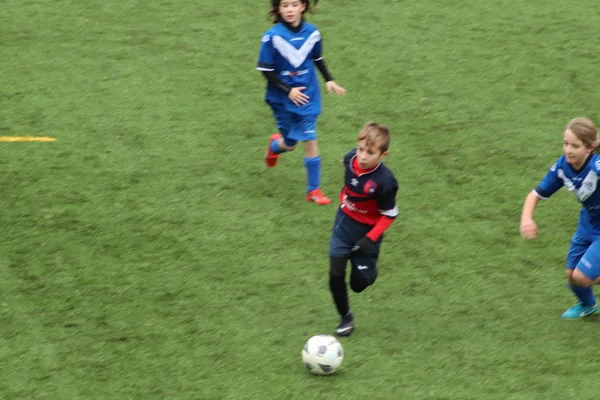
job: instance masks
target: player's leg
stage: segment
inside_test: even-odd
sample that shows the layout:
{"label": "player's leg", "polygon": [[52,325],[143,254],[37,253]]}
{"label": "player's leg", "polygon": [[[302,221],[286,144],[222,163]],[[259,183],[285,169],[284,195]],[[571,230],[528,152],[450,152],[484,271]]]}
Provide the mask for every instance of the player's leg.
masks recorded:
{"label": "player's leg", "polygon": [[350,309],[346,282],[345,281],[345,271],[348,257],[346,256],[350,253],[355,241],[352,221],[342,211],[338,209],[334,222],[330,241],[329,254],[330,263],[329,274],[329,283],[331,294],[337,310],[340,316],[340,322],[334,333],[339,336],[349,336],[354,329],[354,320],[352,311]]}
{"label": "player's leg", "polygon": [[575,286],[580,291],[584,291],[585,296],[581,303],[581,316],[591,315],[598,312],[598,306],[596,297],[593,292],[593,286],[600,283],[600,240],[595,240],[589,247],[581,258],[571,276],[571,284]]}
{"label": "player's leg", "polygon": [[[306,200],[321,205],[326,205],[331,203],[331,200],[322,191],[320,187],[321,181],[320,182],[321,172],[321,159],[318,155],[317,144],[318,143],[314,140],[304,142],[305,152],[304,164],[305,166],[307,178],[307,190]],[[313,157],[305,155],[317,153],[317,155]]]}
{"label": "player's leg", "polygon": [[352,332],[354,328],[354,320],[353,315],[349,307],[349,302],[346,282],[345,281],[345,270],[347,262],[347,257],[330,257],[330,267],[329,284],[331,293],[337,310],[341,319],[339,324],[335,331],[336,335],[341,336],[349,336]]}
{"label": "player's leg", "polygon": [[303,142],[304,148],[304,165],[306,170],[307,180],[307,194],[306,199],[321,205],[325,205],[331,203],[330,199],[324,195],[320,187],[321,183],[321,160],[319,153],[317,142],[317,134],[316,130],[317,120],[317,116],[305,116],[299,119],[298,124],[296,124],[293,138]]}
{"label": "player's leg", "polygon": [[292,116],[284,111],[282,106],[275,104],[270,104],[274,115],[279,132],[271,135],[268,145],[265,157],[265,162],[268,168],[276,167],[280,154],[293,150],[296,144],[296,140],[290,139],[288,137],[293,120]]}
{"label": "player's leg", "polygon": [[562,318],[569,319],[578,318],[597,313],[598,308],[592,287],[594,280],[600,276],[600,242],[592,242],[577,231],[573,236],[567,257],[566,268],[566,275],[569,282],[569,287],[580,302],[566,311],[562,314]]}

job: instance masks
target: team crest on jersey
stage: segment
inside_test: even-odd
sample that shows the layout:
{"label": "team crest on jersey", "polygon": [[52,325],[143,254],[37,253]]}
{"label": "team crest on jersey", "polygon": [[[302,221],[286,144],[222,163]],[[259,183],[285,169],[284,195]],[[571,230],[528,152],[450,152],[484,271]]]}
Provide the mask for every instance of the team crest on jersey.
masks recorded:
{"label": "team crest on jersey", "polygon": [[600,171],[600,160],[598,160],[595,162],[595,166],[597,170],[598,168]]}
{"label": "team crest on jersey", "polygon": [[261,37],[261,42],[265,43],[270,41],[270,35],[265,35]]}
{"label": "team crest on jersey", "polygon": [[372,180],[368,180],[365,184],[363,190],[366,193],[373,194],[376,190],[377,188],[377,184]]}

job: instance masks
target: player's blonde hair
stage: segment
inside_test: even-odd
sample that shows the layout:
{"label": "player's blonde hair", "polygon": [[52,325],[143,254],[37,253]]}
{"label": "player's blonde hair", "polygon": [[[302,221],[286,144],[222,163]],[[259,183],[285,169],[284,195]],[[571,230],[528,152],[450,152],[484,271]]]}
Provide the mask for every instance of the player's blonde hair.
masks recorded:
{"label": "player's blonde hair", "polygon": [[368,122],[359,132],[358,141],[366,140],[366,146],[378,146],[382,153],[387,151],[391,140],[390,135],[389,128],[386,126],[376,122]]}
{"label": "player's blonde hair", "polygon": [[600,144],[598,137],[596,125],[589,119],[584,117],[578,117],[569,121],[564,130],[570,130],[586,147],[591,148],[597,149]]}

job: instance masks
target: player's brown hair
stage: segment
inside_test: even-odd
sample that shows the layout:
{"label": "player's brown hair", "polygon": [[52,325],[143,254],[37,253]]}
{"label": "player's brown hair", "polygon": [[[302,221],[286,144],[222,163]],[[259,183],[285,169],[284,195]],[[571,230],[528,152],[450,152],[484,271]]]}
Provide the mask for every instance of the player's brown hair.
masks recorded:
{"label": "player's brown hair", "polygon": [[598,153],[598,147],[599,143],[596,125],[589,119],[584,117],[578,117],[569,121],[564,130],[571,130],[579,140],[581,140],[585,146],[589,148],[594,148]]}
{"label": "player's brown hair", "polygon": [[391,140],[390,135],[389,128],[382,124],[375,122],[367,122],[359,132],[358,141],[366,140],[366,145],[369,146],[373,145],[379,147],[379,149],[382,153],[387,151]]}
{"label": "player's brown hair", "polygon": [[[282,0],[271,0],[271,9],[268,14],[269,18],[274,22],[272,23],[277,23],[281,22],[282,18],[279,14],[279,6]],[[314,12],[311,7],[312,5],[316,6],[319,0],[300,0],[300,2],[306,5],[305,10],[303,14],[310,11],[312,13]]]}

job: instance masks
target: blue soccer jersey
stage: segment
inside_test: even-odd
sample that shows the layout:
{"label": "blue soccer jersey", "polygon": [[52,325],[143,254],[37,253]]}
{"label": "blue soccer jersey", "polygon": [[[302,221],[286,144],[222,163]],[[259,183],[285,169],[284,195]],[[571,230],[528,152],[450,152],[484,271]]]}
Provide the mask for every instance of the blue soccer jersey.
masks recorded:
{"label": "blue soccer jersey", "polygon": [[552,166],[544,178],[536,188],[535,193],[541,198],[548,198],[562,187],[565,186],[567,190],[574,194],[582,206],[579,218],[579,228],[592,234],[600,234],[600,190],[598,190],[598,181],[600,174],[600,157],[593,153],[579,170],[575,170],[569,165],[564,156],[560,157],[556,163]]}
{"label": "blue soccer jersey", "polygon": [[314,62],[322,58],[321,34],[315,26],[303,21],[301,27],[297,33],[292,31],[281,23],[276,24],[262,36],[257,70],[264,71],[275,71],[283,82],[292,87],[307,87],[303,92],[311,98],[306,105],[297,106],[289,99],[288,95],[273,85],[267,83],[267,87],[265,100],[270,104],[283,105],[285,111],[300,115],[319,115],[321,111],[320,89],[315,69]]}

